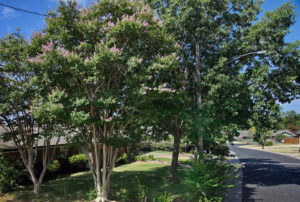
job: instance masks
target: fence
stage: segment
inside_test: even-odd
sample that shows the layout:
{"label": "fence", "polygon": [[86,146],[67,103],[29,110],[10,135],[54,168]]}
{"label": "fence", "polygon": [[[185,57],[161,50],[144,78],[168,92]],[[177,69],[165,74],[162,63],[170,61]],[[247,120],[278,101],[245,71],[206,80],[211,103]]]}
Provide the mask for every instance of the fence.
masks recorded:
{"label": "fence", "polygon": [[284,137],[284,144],[299,144],[299,138],[298,137],[294,137],[288,138],[290,137]]}

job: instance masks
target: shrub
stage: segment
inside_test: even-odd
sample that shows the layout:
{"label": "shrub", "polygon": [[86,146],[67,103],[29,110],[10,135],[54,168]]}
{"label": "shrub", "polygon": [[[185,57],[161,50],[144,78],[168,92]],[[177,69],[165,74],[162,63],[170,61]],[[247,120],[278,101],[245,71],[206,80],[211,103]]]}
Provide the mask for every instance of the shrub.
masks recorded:
{"label": "shrub", "polygon": [[230,155],[230,151],[228,146],[224,144],[220,144],[216,143],[212,148],[211,146],[211,154],[218,156],[228,156]]}
{"label": "shrub", "polygon": [[54,162],[53,160],[51,164],[50,164],[48,169],[50,173],[51,172],[54,173],[59,171],[60,167],[60,164],[58,160],[54,160]]}
{"label": "shrub", "polygon": [[128,160],[127,155],[128,154],[124,153],[116,160],[116,163],[120,165],[128,163]]}
{"label": "shrub", "polygon": [[271,141],[267,141],[265,144],[265,146],[272,146],[273,144],[273,142]]}
{"label": "shrub", "polygon": [[155,160],[154,156],[152,155],[146,155],[142,156],[136,157],[136,160],[139,161]]}
{"label": "shrub", "polygon": [[97,198],[97,190],[94,188],[92,189],[87,193],[86,194],[87,199],[91,201]]}
{"label": "shrub", "polygon": [[229,164],[224,162],[222,159],[214,158],[210,155],[206,155],[201,157],[199,161],[195,163],[196,162],[190,163],[192,164],[192,168],[186,171],[186,176],[190,181],[193,188],[191,195],[193,198],[190,200],[194,200],[196,197],[200,201],[221,201],[225,194],[226,188],[232,185],[226,185],[226,181],[230,176],[230,172],[233,168]]}
{"label": "shrub", "polygon": [[14,166],[18,166],[18,164],[13,164],[7,161],[4,156],[2,152],[0,152],[0,192],[5,192],[10,191],[14,188],[19,184],[19,180],[20,176],[25,175],[23,169],[18,170],[14,168]]}
{"label": "shrub", "polygon": [[[140,150],[143,151],[153,151],[157,150],[166,151],[173,151],[173,143],[171,141],[157,142],[152,142],[146,141],[148,142],[141,142],[139,145]],[[186,146],[190,151],[191,147],[190,145],[185,146],[184,144],[180,144],[180,148],[179,148],[181,152],[186,150]]]}
{"label": "shrub", "polygon": [[77,154],[75,155],[74,155],[70,157],[69,158],[70,165],[75,169],[77,170],[77,169],[81,170],[79,169],[83,169],[85,168],[87,163],[88,163],[88,161],[87,157],[83,154]]}
{"label": "shrub", "polygon": [[155,202],[169,202],[173,201],[171,195],[167,192],[165,192],[159,196],[155,199]]}
{"label": "shrub", "polygon": [[283,134],[279,134],[275,137],[276,141],[281,142],[282,142],[282,139],[283,141],[285,136]]}

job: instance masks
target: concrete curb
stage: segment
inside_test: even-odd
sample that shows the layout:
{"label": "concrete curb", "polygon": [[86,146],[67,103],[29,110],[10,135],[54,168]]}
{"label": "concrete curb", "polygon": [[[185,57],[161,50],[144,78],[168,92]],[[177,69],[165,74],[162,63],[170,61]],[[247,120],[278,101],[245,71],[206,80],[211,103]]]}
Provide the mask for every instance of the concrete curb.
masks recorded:
{"label": "concrete curb", "polygon": [[225,200],[225,202],[242,202],[242,193],[243,183],[242,185],[243,180],[243,176],[242,167],[240,162],[238,158],[235,154],[235,153],[231,151],[231,154],[235,156],[233,159],[229,160],[230,164],[233,165],[238,164],[237,172],[237,176],[232,176],[233,180],[233,182],[235,185],[234,187],[230,188],[230,189],[226,195]]}

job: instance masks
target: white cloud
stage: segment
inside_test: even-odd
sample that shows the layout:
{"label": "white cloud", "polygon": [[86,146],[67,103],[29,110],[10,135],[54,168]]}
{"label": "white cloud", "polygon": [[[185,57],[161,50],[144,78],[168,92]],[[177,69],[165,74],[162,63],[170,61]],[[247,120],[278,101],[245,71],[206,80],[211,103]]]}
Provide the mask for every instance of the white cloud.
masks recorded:
{"label": "white cloud", "polygon": [[4,7],[1,12],[1,18],[12,18],[16,17],[16,14],[14,10],[10,8]]}

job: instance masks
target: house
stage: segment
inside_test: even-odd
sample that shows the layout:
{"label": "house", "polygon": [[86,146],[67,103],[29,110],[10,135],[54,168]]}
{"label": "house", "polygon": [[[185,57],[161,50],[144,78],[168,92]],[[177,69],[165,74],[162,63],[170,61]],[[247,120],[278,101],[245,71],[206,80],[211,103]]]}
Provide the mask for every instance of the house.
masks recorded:
{"label": "house", "polygon": [[[53,137],[50,142],[50,146],[54,147],[56,145],[56,148],[55,155],[59,155],[67,157],[72,155],[75,154],[79,153],[78,149],[74,146],[68,144],[67,140],[63,137],[60,137],[60,141],[56,144],[58,137]],[[20,158],[20,154],[17,147],[13,141],[9,141],[5,142],[1,139],[3,133],[7,132],[6,131],[3,127],[0,127],[0,149],[7,158],[9,160],[13,162]],[[37,160],[41,162],[42,152],[42,148],[44,147],[44,143],[43,139],[38,140],[37,149]]]}
{"label": "house", "polygon": [[239,136],[238,135],[237,140],[241,140],[246,139],[248,138],[249,132],[248,130],[238,130]]}
{"label": "house", "polygon": [[300,130],[296,132],[296,136],[300,138]]}
{"label": "house", "polygon": [[286,137],[295,137],[297,136],[288,130],[280,130],[272,134],[272,138],[275,138],[276,136],[281,134],[285,136]]}

